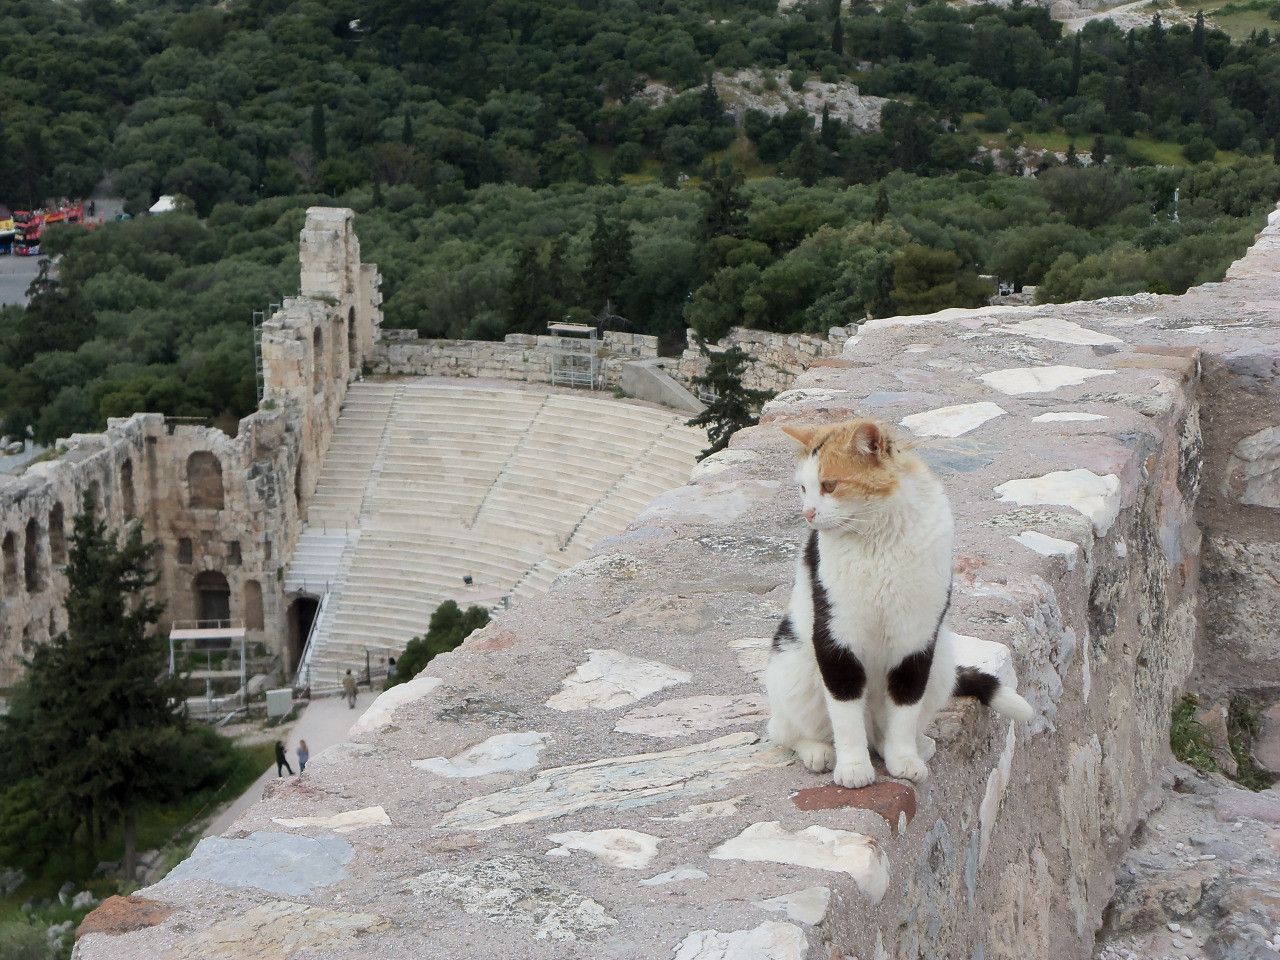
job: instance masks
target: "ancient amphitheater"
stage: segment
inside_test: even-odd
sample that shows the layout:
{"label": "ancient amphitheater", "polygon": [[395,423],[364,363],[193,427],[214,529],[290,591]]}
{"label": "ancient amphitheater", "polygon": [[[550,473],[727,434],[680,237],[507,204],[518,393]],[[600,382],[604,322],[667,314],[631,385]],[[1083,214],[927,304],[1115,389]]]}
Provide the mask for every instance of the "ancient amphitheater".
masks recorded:
{"label": "ancient amphitheater", "polygon": [[[303,237],[303,298],[287,303],[263,334],[272,398],[232,439],[140,415],[72,448],[18,491],[2,487],[5,531],[17,538],[37,524],[36,574],[45,578],[43,524],[79,483],[99,482],[115,516],[144,515],[165,542],[165,583],[176,603],[191,581],[180,538],[200,539],[196,556],[232,581],[267,635],[286,636],[290,594],[329,592],[317,662],[339,664],[367,634],[406,630],[465,566],[478,590],[527,595],[413,681],[381,695],[343,744],[313,758],[305,778],[280,782],[224,835],[206,840],[166,879],[89,917],[76,950],[79,960],[235,958],[592,958],[700,960],[1077,960],[1081,958],[1265,958],[1280,948],[1279,793],[1252,793],[1170,762],[1170,708],[1188,686],[1221,697],[1280,688],[1280,322],[1280,213],[1224,279],[1177,297],[1149,295],[1051,307],[990,308],[875,321],[816,340],[734,332],[758,358],[752,377],[785,389],[728,449],[626,519],[681,471],[693,446],[674,412],[512,385],[546,380],[543,345],[534,338],[487,346],[377,338],[374,271],[355,265],[349,215],[313,210]],[[917,788],[885,778],[863,791],[836,788],[764,741],[761,667],[787,595],[800,527],[780,421],[827,421],[871,412],[914,436],[948,488],[958,521],[951,625],[990,668],[1014,675],[1037,716],[1019,727],[962,703],[938,719],[931,779]],[[653,393],[674,396],[697,355],[658,372],[642,341],[612,341],[604,371],[611,383],[654,373]],[[23,548],[13,546],[5,620],[43,636],[52,586],[23,590]],[[334,368],[481,374],[482,380],[313,378],[314,343],[334,344]],[[569,455],[558,446],[569,434],[610,423]],[[233,482],[214,488],[210,452]],[[624,434],[626,451],[585,456]],[[242,530],[235,568],[225,541]]]}

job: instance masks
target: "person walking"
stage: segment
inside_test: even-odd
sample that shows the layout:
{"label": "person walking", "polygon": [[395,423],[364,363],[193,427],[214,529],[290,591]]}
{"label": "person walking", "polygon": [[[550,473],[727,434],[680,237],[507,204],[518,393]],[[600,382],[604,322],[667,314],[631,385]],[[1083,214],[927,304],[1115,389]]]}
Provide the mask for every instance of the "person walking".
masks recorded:
{"label": "person walking", "polygon": [[350,709],[354,709],[356,705],[357,693],[357,684],[351,670],[348,668],[342,682],[344,694],[348,701]]}
{"label": "person walking", "polygon": [[288,761],[283,742],[278,739],[275,743],[275,752],[277,767],[277,777],[283,776],[282,770],[287,770],[292,777],[294,772]]}
{"label": "person walking", "polygon": [[299,765],[299,773],[305,772],[305,768],[309,759],[309,749],[305,740],[300,740],[296,752]]}
{"label": "person walking", "polygon": [[387,684],[388,686],[395,680],[397,671],[396,657],[389,657],[387,663]]}

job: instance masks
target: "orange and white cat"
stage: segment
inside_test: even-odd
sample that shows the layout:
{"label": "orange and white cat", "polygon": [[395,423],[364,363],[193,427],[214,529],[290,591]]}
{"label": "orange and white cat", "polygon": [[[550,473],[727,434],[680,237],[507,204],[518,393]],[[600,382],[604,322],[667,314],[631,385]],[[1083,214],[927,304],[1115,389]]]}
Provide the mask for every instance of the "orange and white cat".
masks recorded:
{"label": "orange and white cat", "polygon": [[781,428],[801,446],[796,476],[810,535],[799,559],[789,607],[776,632],[765,678],[772,712],[768,730],[773,741],[791,748],[811,771],[833,770],[836,784],[861,788],[876,779],[869,749],[879,751],[891,776],[924,781],[935,744],[925,733],[929,722],[952,695],[974,696],[999,713],[1024,722],[1034,715],[1029,703],[993,675],[969,667],[957,669],[951,632],[942,627],[951,594],[953,523],[949,503],[940,483],[920,458],[896,443],[886,427],[865,419],[825,426],[786,426]]}

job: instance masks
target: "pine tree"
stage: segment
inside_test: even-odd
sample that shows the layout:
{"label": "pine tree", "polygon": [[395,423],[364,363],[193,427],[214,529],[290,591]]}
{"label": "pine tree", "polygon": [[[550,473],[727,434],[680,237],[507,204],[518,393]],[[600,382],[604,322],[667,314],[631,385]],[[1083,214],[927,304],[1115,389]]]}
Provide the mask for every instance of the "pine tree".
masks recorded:
{"label": "pine tree", "polygon": [[701,460],[727,447],[733,432],[758,423],[759,410],[772,395],[767,391],[748,389],[742,386],[742,375],[749,358],[736,344],[722,351],[712,352],[703,343],[700,348],[707,360],[706,372],[692,381],[699,395],[710,397],[704,410],[697,416],[687,422],[689,426],[706,428],[710,444],[696,459]]}
{"label": "pine tree", "polygon": [[1192,34],[1192,52],[1195,57],[1203,60],[1205,54],[1206,40],[1206,31],[1203,10],[1198,10],[1195,19]]}
{"label": "pine tree", "polygon": [[704,198],[704,205],[700,233],[704,243],[721,236],[740,236],[746,224],[746,213],[749,203],[741,192],[743,177],[727,158],[715,171],[712,176],[703,181],[701,188]]}
{"label": "pine tree", "polygon": [[319,160],[327,159],[327,141],[325,111],[322,103],[317,102],[313,108],[311,119],[311,146],[313,155]]}
{"label": "pine tree", "polygon": [[842,0],[832,0],[832,18],[831,43],[832,51],[836,54],[842,56],[845,50],[844,32],[841,12]]}
{"label": "pine tree", "polygon": [[1073,96],[1078,95],[1082,68],[1082,38],[1081,33],[1077,31],[1072,49],[1071,68],[1068,89],[1068,95]]}
{"label": "pine tree", "polygon": [[1069,142],[1065,156],[1065,161],[1067,166],[1076,167],[1080,166],[1080,162],[1076,150],[1074,142]]}
{"label": "pine tree", "polygon": [[151,567],[156,544],[143,541],[141,523],[133,522],[121,540],[98,517],[92,494],[86,494],[81,511],[75,518],[68,565],[67,630],[34,651],[25,682],[36,777],[51,803],[77,811],[86,823],[117,817],[124,828],[124,875],[131,879],[136,865],[137,816],[140,806],[179,797],[187,786],[174,771],[185,752],[183,720],[173,707],[182,699],[181,681],[168,678],[165,642],[150,632],[163,609],[146,595],[157,578]]}
{"label": "pine tree", "polygon": [[412,146],[414,141],[412,121],[407,112],[403,117],[402,138],[402,143],[406,146]]}
{"label": "pine tree", "polygon": [[594,228],[591,236],[586,267],[583,277],[589,303],[592,309],[602,307],[610,301],[619,306],[619,290],[633,272],[631,231],[628,224],[620,220],[607,221],[603,214],[597,210]]}
{"label": "pine tree", "polygon": [[890,212],[890,201],[886,186],[883,181],[879,185],[874,206],[872,211],[871,220],[873,224],[880,224]]}
{"label": "pine tree", "polygon": [[714,74],[708,74],[706,83],[702,89],[700,97],[700,111],[702,118],[712,126],[720,125],[724,120],[724,107],[714,83]]}
{"label": "pine tree", "polygon": [[1106,153],[1104,144],[1101,136],[1096,136],[1093,142],[1090,153],[1090,157],[1093,164],[1100,167],[1106,160]]}

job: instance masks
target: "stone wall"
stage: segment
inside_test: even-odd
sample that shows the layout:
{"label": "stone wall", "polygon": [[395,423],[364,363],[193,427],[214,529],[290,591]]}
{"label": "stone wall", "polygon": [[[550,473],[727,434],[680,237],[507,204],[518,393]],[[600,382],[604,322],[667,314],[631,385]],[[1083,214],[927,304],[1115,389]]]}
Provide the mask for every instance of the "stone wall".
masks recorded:
{"label": "stone wall", "polygon": [[[849,334],[845,328],[832,328],[827,338],[804,334],[781,334],[735,326],[730,333],[708,348],[716,352],[735,345],[745,352],[751,360],[744,373],[743,382],[744,387],[777,393],[789,389],[800,375],[816,363],[828,357],[838,357]],[[707,361],[699,347],[696,334],[691,328],[687,333],[687,346],[677,363],[676,374],[681,380],[692,387],[694,378],[705,374]]]}
{"label": "stone wall", "polygon": [[103,434],[77,435],[58,444],[58,458],[32,465],[20,476],[0,479],[0,690],[18,679],[25,650],[65,627],[66,578],[62,572],[73,519],[90,488],[113,525],[140,518],[147,536],[160,544],[158,596],[166,603],[162,631],[173,621],[201,618],[199,588],[228,591],[231,618],[246,622],[249,640],[277,647],[285,635],[281,569],[292,551],[349,379],[359,374],[380,322],[376,267],[361,263],[350,210],[311,208],[302,232],[301,259],[304,296],[290,299],[262,326],[265,396],[261,409],[241,421],[233,438],[216,429],[146,413],[111,422]]}
{"label": "stone wall", "polygon": [[[419,338],[415,331],[386,329],[370,360],[372,371],[380,374],[469,377],[550,384],[555,338],[547,335],[509,334],[501,341],[481,341],[426,339]],[[623,365],[632,360],[657,357],[657,338],[645,335],[605,331],[598,346],[604,388],[619,386]]]}
{"label": "stone wall", "polygon": [[[767,406],[760,426],[739,433],[689,483],[657,500],[620,536],[369,708],[347,742],[311,759],[305,780],[276,782],[225,836],[204,841],[191,858],[144,895],[173,913],[120,937],[93,934],[79,944],[78,960],[203,956],[234,941],[246,955],[312,948],[328,957],[707,959],[740,956],[764,960],[1085,960],[1112,892],[1115,869],[1167,765],[1170,709],[1193,669],[1211,670],[1227,648],[1240,666],[1262,669],[1266,646],[1241,612],[1213,624],[1225,596],[1256,617],[1275,602],[1264,573],[1241,575],[1241,563],[1214,538],[1264,558],[1243,569],[1266,571],[1275,514],[1270,504],[1276,406],[1268,397],[1280,357],[1280,223],[1219,283],[1178,297],[1137,296],[1053,307],[1006,307],[872,321]],[[952,499],[958,526],[950,625],[965,657],[1011,677],[1036,710],[1026,726],[1001,720],[972,703],[956,703],[935,722],[931,778],[917,786],[881,777],[871,788],[838,789],[765,741],[761,674],[803,534],[781,422],[826,422],[862,413],[896,425],[938,474]]]}

